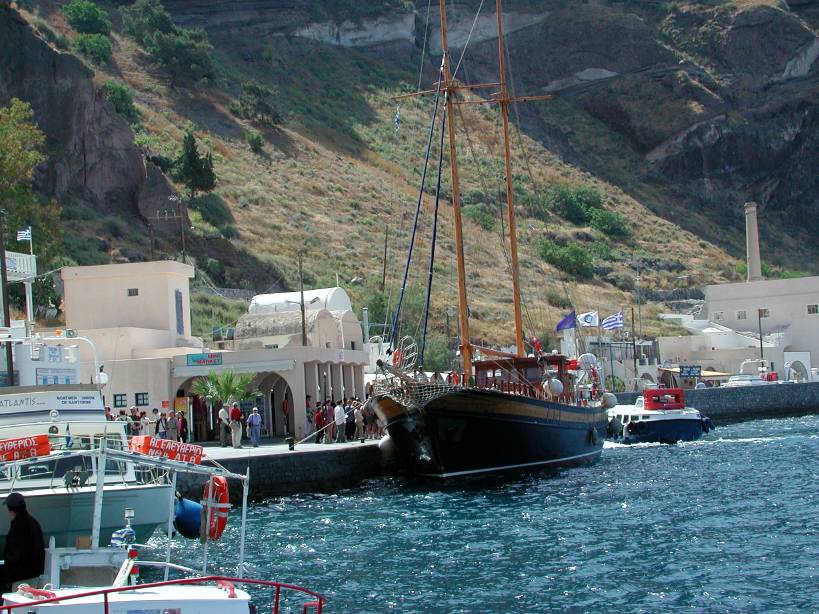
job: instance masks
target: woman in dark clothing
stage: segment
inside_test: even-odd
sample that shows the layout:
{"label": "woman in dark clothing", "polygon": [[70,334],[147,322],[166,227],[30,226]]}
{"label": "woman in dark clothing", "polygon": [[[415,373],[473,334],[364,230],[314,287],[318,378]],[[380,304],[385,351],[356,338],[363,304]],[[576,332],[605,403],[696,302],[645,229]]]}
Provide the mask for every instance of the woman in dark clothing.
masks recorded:
{"label": "woman in dark clothing", "polygon": [[3,592],[16,591],[18,586],[24,582],[36,588],[40,577],[44,571],[45,548],[42,531],[38,522],[27,512],[25,500],[22,494],[13,491],[6,499],[5,503],[11,520],[10,527],[6,540],[3,556],[5,563],[3,567]]}

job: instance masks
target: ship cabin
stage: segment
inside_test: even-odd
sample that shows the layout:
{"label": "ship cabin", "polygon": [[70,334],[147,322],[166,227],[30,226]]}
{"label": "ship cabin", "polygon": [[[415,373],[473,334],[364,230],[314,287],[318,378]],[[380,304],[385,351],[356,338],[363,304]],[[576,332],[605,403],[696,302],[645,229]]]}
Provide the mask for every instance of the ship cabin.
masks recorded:
{"label": "ship cabin", "polygon": [[649,410],[658,410],[681,409],[685,409],[685,401],[684,390],[680,388],[663,388],[661,389],[646,389],[643,393],[643,408]]}
{"label": "ship cabin", "polygon": [[545,398],[543,387],[543,376],[545,371],[554,371],[557,377],[563,384],[564,394],[560,395],[560,400],[568,400],[571,388],[568,371],[571,367],[570,362],[564,355],[556,354],[545,354],[538,357],[526,357],[506,356],[485,360],[477,361],[473,363],[476,387],[496,390],[538,398]]}

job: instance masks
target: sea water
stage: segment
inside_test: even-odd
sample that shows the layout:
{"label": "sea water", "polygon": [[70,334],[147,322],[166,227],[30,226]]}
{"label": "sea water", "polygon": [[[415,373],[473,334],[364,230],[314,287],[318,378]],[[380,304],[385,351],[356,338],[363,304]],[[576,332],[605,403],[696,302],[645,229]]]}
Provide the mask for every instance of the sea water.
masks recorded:
{"label": "sea water", "polygon": [[[289,496],[254,504],[249,508],[246,576],[303,584],[328,597],[327,612],[436,612],[663,611],[819,611],[819,418],[813,417],[756,421],[721,427],[699,441],[675,445],[606,445],[601,460],[592,466],[441,485],[396,478],[374,480],[338,493]],[[238,548],[238,514],[233,514],[223,540],[210,546],[211,571],[234,575]],[[201,544],[176,539],[174,559],[195,566],[201,565]],[[256,591],[253,596],[261,607],[272,603],[271,593]],[[157,536],[153,542],[159,549],[165,540]]]}

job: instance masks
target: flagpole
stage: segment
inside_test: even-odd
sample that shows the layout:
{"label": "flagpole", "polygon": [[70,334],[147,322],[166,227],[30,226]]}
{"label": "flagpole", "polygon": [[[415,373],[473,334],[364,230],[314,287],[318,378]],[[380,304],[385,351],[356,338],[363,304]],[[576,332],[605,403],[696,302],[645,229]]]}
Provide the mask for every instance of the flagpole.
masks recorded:
{"label": "flagpole", "polygon": [[[33,294],[33,284],[34,278],[24,281],[24,285],[26,297],[26,311],[28,334],[33,333],[34,323]],[[30,245],[30,255],[34,257],[33,246],[33,234],[32,227],[28,226],[28,241]],[[36,274],[36,262],[35,264],[35,276]]]}
{"label": "flagpole", "polygon": [[633,355],[634,377],[634,390],[637,391],[638,371],[636,349],[635,322],[634,312],[634,308],[632,305],[631,309],[632,331],[632,349]]}

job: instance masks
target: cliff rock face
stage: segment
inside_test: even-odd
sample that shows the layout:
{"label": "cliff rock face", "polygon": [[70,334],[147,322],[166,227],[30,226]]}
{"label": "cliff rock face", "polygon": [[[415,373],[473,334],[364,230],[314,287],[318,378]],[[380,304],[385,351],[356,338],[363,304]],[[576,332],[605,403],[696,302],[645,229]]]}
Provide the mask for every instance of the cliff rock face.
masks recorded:
{"label": "cliff rock face", "polygon": [[100,211],[131,215],[154,209],[152,201],[167,198],[171,191],[163,175],[155,169],[146,168],[129,126],[106,101],[103,93],[94,88],[93,73],[74,56],[54,50],[40,38],[16,12],[7,7],[0,8],[0,105],[6,105],[11,98],[18,98],[31,104],[38,125],[47,137],[48,159],[38,170],[34,187],[45,196],[57,198],[66,206],[73,198]]}

